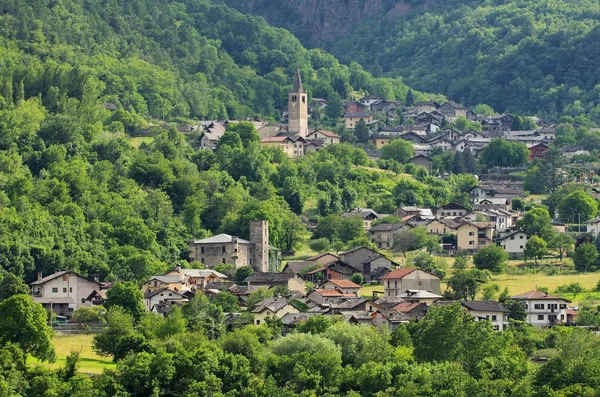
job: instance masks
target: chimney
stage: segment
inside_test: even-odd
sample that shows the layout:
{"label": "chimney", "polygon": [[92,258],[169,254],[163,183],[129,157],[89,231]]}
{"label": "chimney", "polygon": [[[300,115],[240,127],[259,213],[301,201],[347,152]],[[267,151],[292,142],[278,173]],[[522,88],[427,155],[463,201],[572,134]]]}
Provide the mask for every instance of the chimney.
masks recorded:
{"label": "chimney", "polygon": [[38,271],[37,274],[37,279],[38,281],[42,279],[43,278],[42,273],[42,271]]}
{"label": "chimney", "polygon": [[233,243],[231,244],[238,244],[238,237],[236,236],[232,236],[231,242]]}
{"label": "chimney", "polygon": [[175,269],[179,274],[180,281],[183,282],[184,280],[184,273],[181,268],[180,264],[176,265]]}

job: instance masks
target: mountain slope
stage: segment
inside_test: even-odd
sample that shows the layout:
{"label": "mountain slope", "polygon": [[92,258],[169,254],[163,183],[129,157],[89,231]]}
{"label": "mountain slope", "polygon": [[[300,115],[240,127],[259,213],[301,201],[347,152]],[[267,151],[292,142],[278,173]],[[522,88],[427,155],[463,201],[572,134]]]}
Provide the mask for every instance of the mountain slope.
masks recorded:
{"label": "mountain slope", "polygon": [[[380,11],[378,16],[362,23],[347,37],[329,42],[325,47],[344,62],[357,61],[373,72],[382,72],[388,76],[401,76],[410,84],[421,90],[444,93],[456,101],[471,105],[487,103],[499,111],[511,111],[553,117],[565,114],[575,117],[585,115],[596,123],[600,122],[600,76],[596,66],[600,61],[600,46],[596,45],[600,36],[600,5],[597,1],[587,0],[566,1],[524,0],[494,1],[490,0],[410,1],[396,1],[395,7],[381,7],[379,0],[367,1],[363,3],[365,8],[369,5]],[[320,8],[305,8],[304,17],[320,22],[325,11]],[[345,10],[348,2],[344,0],[327,1],[329,9]],[[297,0],[284,0],[283,3],[297,5]],[[255,12],[264,14],[269,12],[255,8]]]}

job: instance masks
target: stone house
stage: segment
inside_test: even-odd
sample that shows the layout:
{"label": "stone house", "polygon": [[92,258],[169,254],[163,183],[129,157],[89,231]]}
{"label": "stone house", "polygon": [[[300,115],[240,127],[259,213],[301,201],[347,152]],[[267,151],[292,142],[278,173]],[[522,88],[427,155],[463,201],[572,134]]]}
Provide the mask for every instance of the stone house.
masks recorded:
{"label": "stone house", "polygon": [[296,292],[303,296],[305,295],[305,289],[304,280],[299,275],[287,272],[286,273],[280,272],[257,272],[248,277],[245,281],[250,287],[262,288],[260,287],[269,288],[282,287],[288,289],[293,292]]}
{"label": "stone house", "polygon": [[204,288],[208,284],[214,282],[222,282],[227,281],[228,277],[223,274],[211,269],[182,269],[179,266],[174,269],[164,274],[164,276],[178,276],[182,274],[188,279],[190,280],[190,284],[197,286],[199,288]]}
{"label": "stone house", "polygon": [[282,151],[290,157],[295,158],[304,156],[305,152],[305,145],[309,142],[303,138],[299,136],[282,135],[282,136],[267,137],[260,140],[260,146],[267,148],[272,147],[277,148],[281,148]]}
{"label": "stone house", "polygon": [[399,265],[395,262],[387,258],[379,252],[366,247],[359,247],[340,254],[342,261],[354,269],[354,271],[362,274],[365,282],[370,282],[375,275],[380,273],[382,269],[390,270],[394,267]]}
{"label": "stone house", "polygon": [[310,132],[307,136],[307,140],[314,140],[318,139],[323,141],[323,145],[326,146],[330,144],[336,144],[340,143],[340,139],[341,139],[340,135],[336,134],[335,132],[323,130],[317,130]]}
{"label": "stone house", "polygon": [[337,280],[333,279],[326,281],[318,287],[319,290],[324,289],[332,290],[330,289],[336,290],[340,292],[344,295],[348,295],[356,297],[360,296],[359,295],[360,285],[356,284],[350,280]]}
{"label": "stone house", "polygon": [[431,112],[436,111],[440,108],[440,104],[435,101],[419,101],[421,102],[416,102],[414,105],[415,110],[419,112]]}
{"label": "stone house", "polygon": [[421,166],[425,168],[426,170],[430,171],[430,167],[431,159],[425,155],[419,154],[409,160],[409,162],[416,166]]}
{"label": "stone house", "polygon": [[340,215],[343,217],[360,217],[363,221],[365,230],[368,230],[371,226],[373,222],[381,217],[374,211],[370,209],[365,209],[357,208],[352,210],[345,212]]}
{"label": "stone house", "polygon": [[158,290],[165,289],[169,289],[178,292],[190,291],[195,289],[192,283],[190,278],[181,273],[173,276],[160,276],[162,275],[153,276],[147,281],[142,284],[142,291],[144,294]]}
{"label": "stone house", "polygon": [[354,129],[359,121],[362,120],[368,125],[373,122],[373,115],[367,112],[344,112],[345,128],[348,129]]}
{"label": "stone house", "polygon": [[436,216],[441,217],[462,217],[466,216],[469,212],[467,208],[459,204],[455,203],[448,203],[448,204],[438,207],[434,212]]}
{"label": "stone house", "polygon": [[92,306],[91,301],[86,301],[87,297],[91,295],[93,291],[101,289],[101,284],[97,281],[88,279],[73,271],[67,270],[54,273],[43,278],[40,271],[37,280],[30,284],[32,295],[34,301],[41,304],[48,311],[53,311],[56,315],[70,318],[74,310],[82,306]]}
{"label": "stone house", "polygon": [[378,248],[389,249],[393,248],[393,239],[395,234],[399,232],[403,225],[402,223],[393,223],[389,224],[385,223],[381,223],[371,227],[368,232],[368,236],[371,242],[375,244]]}
{"label": "stone house", "polygon": [[299,310],[290,304],[289,304],[287,299],[281,298],[269,298],[263,300],[257,304],[255,308],[252,312],[254,317],[254,325],[260,325],[265,324],[265,317],[274,317],[281,318],[287,314],[294,313],[299,313]]}
{"label": "stone house", "polygon": [[159,305],[168,302],[175,302],[182,303],[187,300],[181,292],[175,291],[168,288],[162,288],[153,291],[149,291],[144,294],[144,306],[148,312],[152,312],[155,305]]}
{"label": "stone house", "polygon": [[408,290],[423,290],[430,291],[434,294],[440,294],[440,277],[436,275],[417,268],[403,268],[401,269],[397,269],[384,276],[381,280],[384,286],[384,296],[387,298],[391,298],[400,296]]}
{"label": "stone house", "polygon": [[203,239],[195,240],[191,240],[189,244],[189,257],[190,261],[197,261],[209,267],[213,267],[220,264],[233,264],[236,269],[245,266],[249,266],[258,272],[265,272],[278,267],[278,258],[269,245],[269,228],[268,221],[251,221],[249,227],[249,232],[250,240],[245,240],[238,237],[225,234],[221,234]]}
{"label": "stone house", "polygon": [[467,109],[460,105],[454,102],[446,102],[437,110],[444,115],[449,122],[454,122],[459,117],[465,117],[466,119],[467,113],[466,115]]}

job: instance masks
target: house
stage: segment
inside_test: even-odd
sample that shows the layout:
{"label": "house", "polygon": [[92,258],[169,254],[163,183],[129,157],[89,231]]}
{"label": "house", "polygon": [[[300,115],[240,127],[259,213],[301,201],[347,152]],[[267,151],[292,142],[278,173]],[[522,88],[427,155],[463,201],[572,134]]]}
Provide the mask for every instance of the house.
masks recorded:
{"label": "house", "polygon": [[401,106],[397,103],[392,101],[380,101],[376,102],[373,102],[370,106],[371,111],[375,113],[382,113],[392,117],[396,115],[397,109]]}
{"label": "house", "polygon": [[142,291],[144,294],[158,290],[163,289],[169,289],[174,291],[179,292],[189,291],[195,289],[192,283],[190,278],[182,273],[174,276],[163,276],[161,275],[153,276],[147,281],[142,284]]}
{"label": "house", "polygon": [[330,304],[331,312],[333,314],[339,314],[345,312],[374,312],[380,309],[378,307],[374,302],[364,298],[348,298],[335,303]]}
{"label": "house", "polygon": [[531,325],[542,327],[550,327],[557,324],[562,323],[567,321],[567,304],[571,302],[559,296],[552,295],[542,291],[536,290],[513,296],[511,299],[525,302],[525,308],[527,316],[525,321]]}
{"label": "house", "polygon": [[90,302],[92,306],[97,306],[102,305],[106,302],[107,298],[107,290],[105,289],[100,289],[98,290],[93,290],[87,298],[86,297],[86,302]]}
{"label": "house", "polygon": [[507,329],[509,324],[508,317],[509,311],[498,302],[489,300],[487,301],[461,301],[460,303],[466,310],[470,314],[478,321],[490,321],[494,330],[503,331]]}
{"label": "house", "polygon": [[544,143],[541,143],[541,142],[534,145],[529,148],[529,158],[530,160],[537,159],[542,159],[544,158],[544,154],[549,148],[549,146]]}
{"label": "house", "polygon": [[408,290],[425,290],[430,291],[435,294],[440,294],[440,277],[436,275],[417,268],[404,268],[400,269],[397,269],[389,273],[381,279],[384,286],[384,296],[387,298],[399,297]]}
{"label": "house", "polygon": [[358,247],[340,254],[342,261],[358,272],[362,274],[366,282],[370,282],[375,272],[384,268],[390,270],[394,267],[399,265],[376,251],[366,247]]}
{"label": "house", "polygon": [[339,302],[341,300],[353,298],[357,298],[357,295],[351,294],[345,294],[340,291],[336,289],[315,289],[307,297],[309,301],[317,305],[321,306]]}
{"label": "house", "polygon": [[377,102],[381,102],[381,98],[371,95],[369,95],[359,99],[359,101],[363,106],[368,107],[370,108],[372,104]]}
{"label": "house", "polygon": [[325,265],[330,264],[330,263],[341,259],[340,256],[334,254],[328,253],[323,253],[312,257],[307,258],[307,261],[318,263]]}
{"label": "house", "polygon": [[494,224],[494,227],[499,233],[508,229],[512,229],[519,217],[519,214],[515,213],[502,209],[490,209],[477,210],[477,214],[484,215],[490,222]]}
{"label": "house", "polygon": [[283,336],[291,332],[296,328],[299,323],[302,323],[308,320],[308,318],[321,315],[317,313],[288,313],[281,317],[281,321],[283,326]]}
{"label": "house", "polygon": [[423,318],[426,314],[429,308],[429,307],[426,303],[416,302],[401,302],[394,306],[392,309],[394,312],[401,313],[407,316],[412,320],[419,320]]}
{"label": "house", "polygon": [[373,122],[373,115],[367,112],[360,111],[358,112],[348,112],[344,113],[345,124],[345,128],[350,129],[354,129],[359,121],[362,120],[368,125]]}
{"label": "house", "polygon": [[310,132],[307,136],[307,140],[313,140],[317,139],[322,140],[324,145],[326,146],[330,144],[336,144],[340,143],[340,139],[341,139],[340,135],[336,134],[335,132],[323,130],[317,130]]}
{"label": "house", "polygon": [[419,154],[408,161],[416,166],[421,166],[430,171],[430,167],[431,159],[423,154]]}
{"label": "house", "polygon": [[518,197],[522,195],[522,190],[516,187],[501,186],[481,185],[472,188],[469,192],[470,196],[474,199],[491,198],[510,198],[510,199]]}
{"label": "house", "polygon": [[57,315],[70,318],[74,310],[83,306],[92,306],[91,302],[85,300],[96,290],[100,290],[101,284],[97,281],[88,279],[71,270],[67,270],[54,273],[46,277],[42,277],[42,273],[38,271],[38,279],[30,284],[32,295],[34,301],[41,304],[46,310],[52,311]]}
{"label": "house", "polygon": [[467,208],[459,204],[455,203],[450,203],[445,205],[444,205],[435,209],[435,216],[440,217],[462,217],[466,216],[469,212]]}
{"label": "house", "polygon": [[440,108],[440,104],[435,101],[419,101],[421,102],[416,102],[414,105],[415,110],[419,112],[431,112],[436,111]]}
{"label": "house", "polygon": [[302,157],[305,153],[304,147],[308,142],[307,140],[299,136],[283,135],[279,135],[281,136],[267,137],[260,140],[260,146],[268,148],[269,147],[279,148],[290,157],[295,158]]}
{"label": "house", "polygon": [[350,280],[338,280],[332,279],[324,282],[318,288],[319,290],[324,289],[332,290],[330,289],[336,290],[340,292],[344,295],[348,295],[356,297],[360,296],[359,295],[360,285],[355,283]]}
{"label": "house", "polygon": [[416,289],[418,290],[407,290],[398,295],[404,302],[425,304],[429,306],[433,305],[436,302],[443,298],[441,295],[434,293],[430,291],[426,290]]}
{"label": "house", "polygon": [[363,112],[365,111],[366,107],[362,104],[360,102],[354,101],[346,101],[343,106],[344,108],[344,112],[354,113]]}
{"label": "house", "polygon": [[424,226],[427,230],[429,234],[433,234],[438,236],[442,236],[448,234],[457,234],[458,227],[460,226],[462,222],[458,222],[452,219],[435,219],[425,222]]}
{"label": "house", "polygon": [[368,236],[371,242],[373,242],[378,248],[391,249],[393,246],[393,236],[399,232],[403,225],[402,223],[381,223],[371,227],[368,231]]}
{"label": "house", "polygon": [[493,243],[492,238],[493,240],[494,225],[486,222],[473,222],[465,221],[458,226],[457,231],[457,248],[460,250],[468,250],[469,252],[473,252]]}
{"label": "house", "polygon": [[317,98],[313,97],[310,101],[313,105],[314,106],[320,108],[325,108],[327,105],[327,100],[322,98]]}
{"label": "house", "polygon": [[299,313],[299,310],[290,304],[289,304],[287,299],[281,298],[268,298],[259,302],[252,311],[254,318],[254,324],[257,325],[265,324],[265,317],[274,317],[281,318],[287,314],[292,313]]}
{"label": "house", "polygon": [[164,276],[178,276],[182,274],[190,280],[190,284],[194,285],[200,288],[204,288],[208,284],[214,282],[223,282],[227,280],[227,276],[214,270],[210,269],[182,269],[178,265],[176,268],[164,274]]}
{"label": "house", "polygon": [[264,272],[278,268],[279,263],[278,256],[269,245],[269,228],[268,221],[265,220],[261,221],[251,221],[249,225],[249,232],[250,240],[245,240],[238,237],[226,234],[222,234],[198,240],[194,239],[189,242],[189,257],[190,261],[197,261],[209,267],[213,267],[219,264],[233,264],[236,269],[245,266],[251,266],[255,271]]}
{"label": "house", "polygon": [[392,215],[402,218],[409,216],[415,216],[418,218],[413,220],[420,220],[433,219],[434,217],[432,210],[428,208],[421,208],[414,206],[403,206],[396,209]]}
{"label": "house", "polygon": [[453,122],[459,117],[466,117],[467,116],[466,112],[466,108],[454,102],[447,102],[439,107],[438,112],[444,115],[444,116],[448,121]]}
{"label": "house", "polygon": [[475,210],[498,209],[508,210],[511,204],[512,199],[506,198],[475,198],[473,201],[473,207]]}
{"label": "house", "polygon": [[163,304],[169,302],[169,303],[178,302],[180,303],[187,302],[188,299],[181,293],[177,291],[167,288],[162,288],[160,289],[147,291],[144,295],[144,306],[148,312],[152,312],[155,305]]}
{"label": "house", "polygon": [[350,211],[341,214],[342,217],[360,217],[363,221],[365,230],[367,230],[371,227],[373,220],[379,219],[379,215],[374,211],[370,209],[365,209],[357,208]]}
{"label": "house", "polygon": [[587,229],[587,233],[591,233],[595,236],[597,236],[600,232],[600,217],[596,217],[596,218],[589,220],[585,222]]}
{"label": "house", "polygon": [[323,267],[314,270],[306,273],[306,280],[314,283],[326,280],[336,279],[337,280],[350,280],[353,274],[357,273],[359,271],[340,259],[336,259],[327,264],[323,264]]}
{"label": "house", "polygon": [[282,273],[289,273],[297,275],[301,275],[303,269],[309,268],[315,266],[320,266],[320,264],[315,262],[310,261],[288,261],[282,270]]}
{"label": "house", "polygon": [[302,296],[304,296],[305,292],[304,280],[297,274],[277,272],[256,272],[243,281],[249,285],[247,286],[272,288],[277,287],[281,287],[289,289],[290,291],[297,292]]}
{"label": "house", "polygon": [[578,155],[590,155],[590,151],[585,148],[586,147],[580,146],[566,146],[562,148],[564,156],[570,159]]}

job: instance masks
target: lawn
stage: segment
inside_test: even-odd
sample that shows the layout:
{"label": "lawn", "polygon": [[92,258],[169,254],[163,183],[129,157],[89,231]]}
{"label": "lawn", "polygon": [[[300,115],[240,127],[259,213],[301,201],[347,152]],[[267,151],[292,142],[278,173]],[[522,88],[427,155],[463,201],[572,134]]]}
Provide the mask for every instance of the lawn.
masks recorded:
{"label": "lawn", "polygon": [[134,137],[130,138],[130,145],[136,148],[138,148],[142,143],[147,142],[145,143],[150,143],[152,142],[154,138],[152,137]]}
{"label": "lawn", "polygon": [[[102,357],[96,354],[92,349],[92,345],[93,335],[72,335],[56,334],[53,339],[54,346],[56,351],[57,359],[54,363],[41,363],[39,364],[53,369],[64,367],[66,358],[72,351],[76,351],[80,352],[80,359],[78,372],[83,373],[98,374],[102,373],[105,368],[113,369],[117,366],[110,357]],[[39,362],[30,356],[29,362],[33,364]]]}

